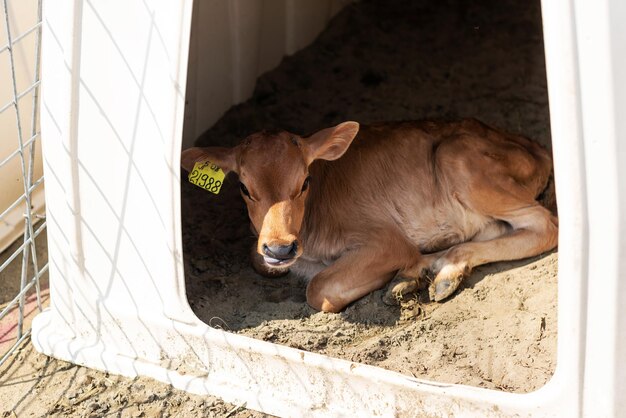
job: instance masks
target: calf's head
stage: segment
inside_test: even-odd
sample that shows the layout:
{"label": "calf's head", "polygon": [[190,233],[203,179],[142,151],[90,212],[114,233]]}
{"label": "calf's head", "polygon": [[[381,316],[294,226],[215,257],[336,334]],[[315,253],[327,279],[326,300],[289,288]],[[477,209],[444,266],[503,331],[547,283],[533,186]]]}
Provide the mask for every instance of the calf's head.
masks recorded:
{"label": "calf's head", "polygon": [[238,145],[232,148],[217,147],[191,148],[182,152],[181,164],[187,171],[191,171],[195,163],[210,161],[220,167],[226,173],[233,171],[239,175],[241,193],[246,203],[252,225],[258,235],[257,252],[262,255],[265,263],[271,267],[289,267],[304,251],[299,239],[299,235],[302,224],[310,182],[316,182],[309,175],[309,165],[317,159],[332,160],[340,158],[345,152],[358,132],[359,124],[355,122],[344,122],[334,127],[321,130],[308,137],[302,137],[285,131],[275,132],[262,131],[249,136]]}

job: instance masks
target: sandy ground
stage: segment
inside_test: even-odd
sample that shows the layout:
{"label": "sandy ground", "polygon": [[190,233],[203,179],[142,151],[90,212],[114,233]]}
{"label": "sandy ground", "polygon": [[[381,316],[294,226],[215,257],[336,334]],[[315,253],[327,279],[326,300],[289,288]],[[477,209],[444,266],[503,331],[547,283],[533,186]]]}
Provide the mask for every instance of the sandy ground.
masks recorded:
{"label": "sandy ground", "polygon": [[[239,196],[236,176],[228,178],[222,192],[217,197],[187,183],[183,184],[183,235],[189,299],[196,314],[210,325],[271,342],[374,365],[421,378],[519,392],[528,392],[543,386],[555,369],[557,253],[517,262],[495,264],[478,268],[452,298],[440,304],[429,303],[425,294],[411,296],[399,307],[387,307],[381,300],[382,291],[374,292],[336,315],[315,312],[305,304],[304,285],[298,278],[266,279],[255,274],[248,265],[248,250],[254,241],[249,230],[244,204]],[[229,110],[217,124],[196,142],[201,145],[233,145],[250,133],[266,128],[281,128],[304,134],[350,119],[364,123],[383,120],[475,117],[485,122],[532,138],[550,147],[550,133],[539,3],[508,1],[494,3],[443,1],[364,1],[343,11],[312,46],[284,60],[278,68],[260,77],[253,98]]]}
{"label": "sandy ground", "polygon": [[[215,197],[187,183],[183,183],[183,235],[189,300],[197,315],[210,325],[268,341],[382,367],[417,377],[525,393],[540,387],[550,378],[555,366],[556,337],[557,252],[513,263],[499,263],[478,268],[452,298],[441,304],[428,303],[424,294],[415,294],[396,308],[382,304],[380,291],[374,292],[336,315],[315,312],[304,303],[304,283],[294,277],[267,280],[253,273],[248,265],[248,248],[253,242],[235,178],[229,178],[220,195]],[[284,60],[278,68],[260,77],[253,98],[233,108],[197,143],[231,145],[255,130],[277,127],[304,134],[349,119],[362,122],[406,119],[476,117],[490,124],[529,136],[550,147],[550,133],[539,2],[488,2],[382,0],[361,2],[342,11],[312,46]],[[126,379],[58,361],[36,353],[28,340],[0,369],[0,417],[27,416],[174,416],[257,417],[265,415],[214,398],[191,395],[147,378]],[[0,276],[0,308],[15,292],[16,274]],[[13,337],[13,330],[1,333],[0,354]],[[3,320],[0,331],[11,327]]]}

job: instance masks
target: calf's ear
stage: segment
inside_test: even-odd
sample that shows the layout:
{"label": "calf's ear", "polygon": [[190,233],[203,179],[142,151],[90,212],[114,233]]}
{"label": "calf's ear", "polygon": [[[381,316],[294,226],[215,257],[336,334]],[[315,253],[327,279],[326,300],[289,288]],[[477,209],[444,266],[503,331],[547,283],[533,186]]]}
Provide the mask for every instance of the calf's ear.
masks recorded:
{"label": "calf's ear", "polygon": [[236,148],[216,147],[193,147],[183,151],[181,155],[181,165],[186,171],[191,172],[196,162],[203,163],[209,161],[217,165],[226,173],[233,171],[237,172],[236,152]]}
{"label": "calf's ear", "polygon": [[304,140],[305,157],[308,164],[317,159],[330,160],[335,160],[339,158],[344,154],[359,131],[359,123],[351,121],[346,121],[334,127],[324,129],[317,132]]}

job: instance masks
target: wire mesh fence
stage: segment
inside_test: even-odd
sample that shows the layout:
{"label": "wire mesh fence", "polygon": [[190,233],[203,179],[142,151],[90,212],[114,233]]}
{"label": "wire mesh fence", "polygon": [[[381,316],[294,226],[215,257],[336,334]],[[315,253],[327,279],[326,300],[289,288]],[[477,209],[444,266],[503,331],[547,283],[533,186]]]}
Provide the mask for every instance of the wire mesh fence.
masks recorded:
{"label": "wire mesh fence", "polygon": [[[25,1],[14,1],[2,0],[0,29],[4,25],[0,39],[0,108],[0,191],[4,197],[0,212],[0,233],[4,233],[5,239],[11,239],[11,231],[23,231],[23,239],[4,249],[0,257],[0,288],[4,289],[0,303],[0,365],[7,360],[20,344],[30,336],[30,327],[25,319],[27,307],[31,306],[34,312],[43,310],[41,280],[48,269],[48,262],[37,255],[36,238],[45,232],[46,224],[45,216],[32,199],[36,192],[41,194],[43,187],[43,178],[39,145],[41,134],[39,130],[39,109],[41,30],[42,23],[41,0]],[[14,294],[6,294],[12,290],[9,281],[20,282]],[[15,195],[15,187],[18,183],[22,184]],[[28,28],[17,33],[25,24]],[[17,216],[18,221],[11,220]]]}

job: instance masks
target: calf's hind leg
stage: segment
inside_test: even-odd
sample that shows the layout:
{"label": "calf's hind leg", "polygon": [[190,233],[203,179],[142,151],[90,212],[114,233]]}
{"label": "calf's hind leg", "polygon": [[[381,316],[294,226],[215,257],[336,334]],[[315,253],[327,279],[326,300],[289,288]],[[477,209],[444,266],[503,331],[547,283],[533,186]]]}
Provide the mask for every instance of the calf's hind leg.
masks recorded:
{"label": "calf's hind leg", "polygon": [[476,266],[498,261],[515,260],[537,255],[555,248],[558,240],[558,233],[557,220],[547,209],[536,203],[529,205],[520,205],[518,200],[516,208],[509,208],[492,215],[495,219],[506,221],[513,229],[499,237],[490,240],[475,242],[466,242],[452,247],[440,258],[435,262],[434,267],[438,273],[429,288],[429,293],[431,300],[440,301],[448,297],[457,289],[463,278]]}
{"label": "calf's hind leg", "polygon": [[[419,290],[427,289],[433,280],[432,272],[438,272],[435,268],[436,261],[446,254],[447,250],[443,250],[435,253],[425,254],[421,257],[416,265],[400,270],[395,278],[391,281],[383,298],[383,302],[389,305],[396,305],[400,303],[404,295]],[[477,242],[491,240],[501,236],[510,231],[510,227],[505,223],[496,221],[488,225],[475,236],[471,240]]]}

